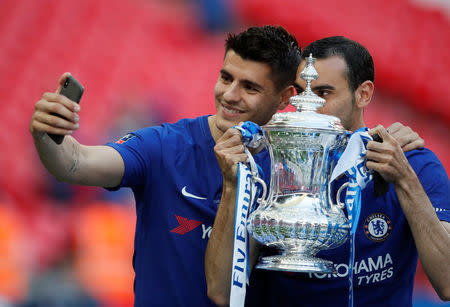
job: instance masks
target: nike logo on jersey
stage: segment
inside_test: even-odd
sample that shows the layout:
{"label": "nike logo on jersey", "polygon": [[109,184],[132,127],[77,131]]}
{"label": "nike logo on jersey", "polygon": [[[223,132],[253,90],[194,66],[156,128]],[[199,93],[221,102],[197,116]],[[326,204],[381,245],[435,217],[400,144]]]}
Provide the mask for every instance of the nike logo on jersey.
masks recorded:
{"label": "nike logo on jersey", "polygon": [[204,197],[197,196],[186,191],[186,187],[188,186],[184,186],[181,191],[184,196],[186,197],[202,200],[206,200],[206,198]]}
{"label": "nike logo on jersey", "polygon": [[175,215],[176,218],[179,224],[179,226],[171,230],[171,232],[177,233],[183,235],[199,226],[199,225],[203,223],[200,222],[195,220],[189,220],[186,218],[179,216]]}

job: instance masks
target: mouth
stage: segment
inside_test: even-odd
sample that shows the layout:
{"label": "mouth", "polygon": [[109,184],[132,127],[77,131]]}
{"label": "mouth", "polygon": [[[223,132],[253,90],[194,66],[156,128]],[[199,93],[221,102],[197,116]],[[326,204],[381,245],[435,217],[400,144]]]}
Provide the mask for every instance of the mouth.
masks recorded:
{"label": "mouth", "polygon": [[231,106],[227,106],[223,104],[221,104],[223,112],[225,115],[233,117],[234,116],[238,116],[240,114],[244,113],[244,112],[235,108],[229,107]]}

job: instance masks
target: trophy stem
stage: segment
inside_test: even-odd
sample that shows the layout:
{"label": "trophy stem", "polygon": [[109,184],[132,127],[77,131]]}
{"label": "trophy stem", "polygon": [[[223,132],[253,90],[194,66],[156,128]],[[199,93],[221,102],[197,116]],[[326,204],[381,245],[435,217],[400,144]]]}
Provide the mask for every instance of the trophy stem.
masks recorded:
{"label": "trophy stem", "polygon": [[304,250],[299,250],[295,251],[291,251],[285,254],[265,257],[261,258],[259,263],[258,263],[255,268],[262,269],[280,271],[301,272],[314,273],[334,273],[335,271],[332,262],[314,256],[310,251]]}

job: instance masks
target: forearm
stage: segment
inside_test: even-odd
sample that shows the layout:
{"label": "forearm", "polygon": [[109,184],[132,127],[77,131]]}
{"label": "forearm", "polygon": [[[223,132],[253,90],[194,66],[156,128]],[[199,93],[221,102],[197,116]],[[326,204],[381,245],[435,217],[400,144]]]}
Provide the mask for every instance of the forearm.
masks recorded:
{"label": "forearm", "polygon": [[217,213],[210,238],[208,244],[205,257],[205,270],[208,289],[208,295],[217,305],[227,305],[229,301],[233,247],[235,212],[235,204],[237,192],[233,183],[224,183],[223,188],[221,201]]}
{"label": "forearm", "polygon": [[435,210],[430,201],[414,171],[410,168],[410,175],[405,177],[397,183],[394,184],[396,193],[410,227],[418,252],[420,260],[429,279],[436,291],[442,299],[449,300],[450,292],[450,235],[443,223],[437,217]]}
{"label": "forearm", "polygon": [[110,187],[117,187],[120,183],[124,174],[125,167],[124,162],[120,154],[114,148],[107,146],[87,146],[79,144],[72,136],[66,136],[61,144],[57,146],[46,134],[41,138],[34,137],[35,145],[41,160],[46,168],[57,180],[69,183],[89,186]]}
{"label": "forearm", "polygon": [[65,136],[63,142],[58,145],[46,134],[33,135],[34,143],[40,159],[44,166],[57,180],[72,183],[76,183],[79,175],[79,169],[81,149],[81,145],[71,136]]}

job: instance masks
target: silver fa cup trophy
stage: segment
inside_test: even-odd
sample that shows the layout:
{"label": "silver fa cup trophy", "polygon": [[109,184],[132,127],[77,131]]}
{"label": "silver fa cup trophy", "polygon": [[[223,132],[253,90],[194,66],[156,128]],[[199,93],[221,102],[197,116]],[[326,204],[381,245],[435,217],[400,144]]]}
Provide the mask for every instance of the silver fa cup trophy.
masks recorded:
{"label": "silver fa cup trophy", "polygon": [[319,77],[314,66],[315,59],[310,55],[306,60],[306,66],[300,75],[307,83],[305,91],[290,99],[290,103],[296,108],[296,112],[276,113],[264,128],[271,158],[271,181],[266,198],[258,199],[259,205],[249,216],[248,231],[255,240],[265,245],[276,247],[281,250],[281,254],[261,258],[256,267],[264,269],[300,272],[316,272],[329,273],[334,272],[333,263],[315,256],[318,251],[334,248],[344,243],[348,238],[350,224],[343,211],[344,204],[339,201],[339,195],[342,189],[333,195],[330,186],[330,179],[332,171],[347,143],[347,133],[337,117],[316,113],[317,109],[324,105],[325,100],[311,91],[311,82]]}

